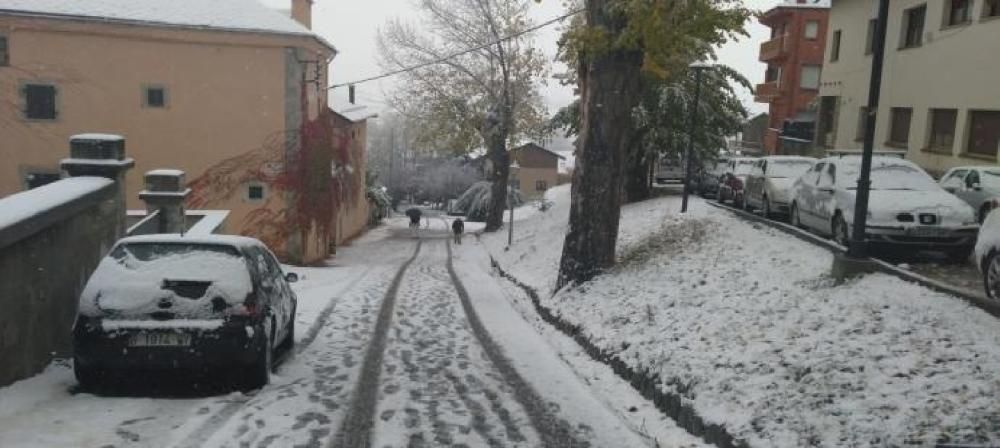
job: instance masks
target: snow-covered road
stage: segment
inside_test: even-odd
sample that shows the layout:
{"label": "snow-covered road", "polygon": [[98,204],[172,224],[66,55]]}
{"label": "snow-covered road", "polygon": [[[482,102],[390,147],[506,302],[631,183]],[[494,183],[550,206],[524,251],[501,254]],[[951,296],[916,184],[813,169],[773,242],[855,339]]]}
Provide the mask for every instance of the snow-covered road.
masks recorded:
{"label": "snow-covered road", "polygon": [[[667,420],[648,418],[650,406],[606,369],[589,365],[561,343],[539,333],[516,309],[473,245],[448,248],[445,222],[434,221],[419,241],[411,237],[403,222],[393,221],[341,251],[328,268],[293,268],[303,279],[294,286],[300,298],[295,351],[279,366],[268,387],[246,394],[193,389],[190,384],[168,378],[143,378],[115,397],[78,392],[69,365],[57,361],[43,373],[0,390],[0,447],[70,446],[74,447],[373,446],[559,446],[636,447],[653,445],[646,433],[657,436],[660,446],[702,446]],[[159,386],[162,381],[174,384],[152,393],[144,385]]]}

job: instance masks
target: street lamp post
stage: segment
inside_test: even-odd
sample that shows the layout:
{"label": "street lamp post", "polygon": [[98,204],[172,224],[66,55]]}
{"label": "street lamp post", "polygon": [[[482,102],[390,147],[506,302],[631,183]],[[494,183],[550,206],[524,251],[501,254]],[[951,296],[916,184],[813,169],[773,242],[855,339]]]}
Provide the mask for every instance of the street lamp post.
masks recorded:
{"label": "street lamp post", "polygon": [[688,67],[695,72],[695,85],[693,107],[690,123],[689,134],[689,143],[686,149],[685,160],[685,171],[681,213],[686,213],[688,206],[693,167],[695,131],[698,125],[698,116],[702,75],[703,71],[712,67],[712,65],[704,62],[695,62]]}
{"label": "street lamp post", "polygon": [[870,185],[870,176],[874,146],[876,118],[880,100],[880,96],[886,36],[887,20],[889,9],[889,0],[880,0],[875,28],[873,47],[873,55],[862,157],[862,163],[857,184],[853,226],[847,254],[852,259],[862,259],[867,257],[868,251],[866,236],[867,219]]}

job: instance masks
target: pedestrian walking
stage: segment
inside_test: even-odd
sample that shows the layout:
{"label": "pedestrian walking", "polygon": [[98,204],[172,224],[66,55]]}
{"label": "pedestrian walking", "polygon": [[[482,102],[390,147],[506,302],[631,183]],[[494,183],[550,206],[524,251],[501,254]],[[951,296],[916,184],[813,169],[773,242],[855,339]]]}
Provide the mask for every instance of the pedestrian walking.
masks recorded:
{"label": "pedestrian walking", "polygon": [[462,219],[456,218],[452,224],[452,228],[454,236],[454,242],[457,244],[461,244],[463,232],[464,232],[464,223]]}
{"label": "pedestrian walking", "polygon": [[419,208],[414,208],[407,209],[405,213],[410,219],[409,226],[414,237],[419,237],[419,231],[422,212]]}

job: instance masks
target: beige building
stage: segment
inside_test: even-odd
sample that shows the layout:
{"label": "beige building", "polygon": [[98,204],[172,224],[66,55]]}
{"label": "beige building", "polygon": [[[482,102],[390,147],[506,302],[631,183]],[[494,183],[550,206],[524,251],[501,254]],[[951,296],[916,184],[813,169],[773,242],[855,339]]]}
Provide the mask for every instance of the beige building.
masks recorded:
{"label": "beige building", "polygon": [[[876,148],[907,150],[907,157],[934,174],[940,174],[950,167],[962,165],[996,164],[1000,143],[1000,41],[1000,0],[892,0],[888,23],[883,83],[875,136]],[[834,0],[830,14],[825,63],[820,89],[817,143],[828,148],[856,149],[861,147],[871,65],[871,43],[878,1],[868,0]]]}
{"label": "beige building", "polygon": [[510,177],[513,183],[522,193],[526,198],[538,198],[543,196],[545,191],[559,183],[559,160],[565,159],[558,154],[533,143],[529,143],[511,150],[512,165]]}
{"label": "beige building", "polygon": [[142,189],[142,173],[159,167],[185,170],[192,192],[189,207],[231,210],[227,231],[258,237],[289,261],[306,263],[326,258],[333,244],[359,231],[337,226],[354,220],[337,213],[368,213],[363,205],[354,206],[356,191],[364,189],[364,119],[346,124],[327,107],[328,66],[336,54],[336,48],[309,30],[312,0],[290,0],[292,18],[264,7],[255,0],[0,0],[0,159],[0,197],[56,179],[68,136],[84,132],[103,132],[124,135],[128,153],[138,163],[127,183],[131,208],[142,208],[135,193]]}

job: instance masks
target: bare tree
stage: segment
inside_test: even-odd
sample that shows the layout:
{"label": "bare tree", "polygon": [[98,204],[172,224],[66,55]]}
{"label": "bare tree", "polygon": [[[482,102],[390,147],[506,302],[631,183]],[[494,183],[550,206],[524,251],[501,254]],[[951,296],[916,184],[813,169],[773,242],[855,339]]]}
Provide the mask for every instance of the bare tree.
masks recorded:
{"label": "bare tree", "polygon": [[494,231],[502,227],[510,160],[507,147],[523,138],[541,135],[545,123],[544,110],[538,87],[546,71],[546,62],[541,52],[533,47],[528,31],[533,25],[527,16],[530,0],[420,0],[421,29],[399,20],[390,21],[379,33],[380,62],[388,71],[427,64],[420,68],[404,72],[398,88],[389,100],[402,114],[420,122],[416,137],[419,146],[441,152],[466,153],[484,146],[491,167],[489,177],[492,184],[493,199],[487,218],[486,231]]}

